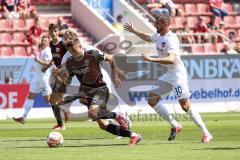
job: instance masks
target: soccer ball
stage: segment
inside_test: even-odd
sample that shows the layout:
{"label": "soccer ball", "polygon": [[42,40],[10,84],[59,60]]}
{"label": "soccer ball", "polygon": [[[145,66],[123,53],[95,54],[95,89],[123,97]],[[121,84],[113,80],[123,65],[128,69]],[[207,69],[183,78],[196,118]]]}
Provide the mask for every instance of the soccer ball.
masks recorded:
{"label": "soccer ball", "polygon": [[64,141],[62,134],[58,132],[52,132],[48,134],[47,139],[47,143],[49,147],[54,148],[62,146]]}

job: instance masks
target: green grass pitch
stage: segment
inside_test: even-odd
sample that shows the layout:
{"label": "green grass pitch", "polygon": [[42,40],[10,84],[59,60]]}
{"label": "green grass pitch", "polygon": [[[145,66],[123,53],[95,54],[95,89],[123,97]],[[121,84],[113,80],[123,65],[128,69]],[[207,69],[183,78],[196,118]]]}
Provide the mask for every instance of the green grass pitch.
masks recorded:
{"label": "green grass pitch", "polygon": [[170,126],[164,121],[147,120],[143,117],[134,120],[132,129],[142,135],[143,139],[139,145],[135,146],[127,146],[128,138],[117,139],[116,137],[101,130],[100,130],[95,122],[87,121],[80,121],[68,122],[66,125],[67,129],[65,131],[61,131],[64,137],[64,145],[59,148],[48,148],[46,141],[46,137],[51,130],[49,129],[54,123],[54,119],[34,120],[28,120],[25,125],[21,125],[9,120],[0,121],[0,160],[85,160],[240,160],[240,113],[214,113],[210,114],[202,114],[204,121],[215,138],[210,144],[200,144],[201,135],[198,127],[191,121],[186,118],[180,118],[184,128],[174,141],[170,142],[167,141]]}

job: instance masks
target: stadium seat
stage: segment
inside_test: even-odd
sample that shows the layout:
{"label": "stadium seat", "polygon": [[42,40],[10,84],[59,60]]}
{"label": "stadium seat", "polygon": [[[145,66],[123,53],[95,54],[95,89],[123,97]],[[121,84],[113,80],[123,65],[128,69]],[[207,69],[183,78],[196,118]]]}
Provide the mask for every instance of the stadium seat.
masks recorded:
{"label": "stadium seat", "polygon": [[175,4],[175,5],[177,9],[181,9],[183,12],[184,13],[185,13],[185,9],[183,4],[179,3]]}
{"label": "stadium seat", "polygon": [[196,16],[189,16],[191,17],[187,17],[187,24],[189,28],[193,28],[198,21]]}
{"label": "stadium seat", "polygon": [[210,15],[213,13],[209,12],[209,5],[205,3],[198,3],[197,6],[197,10],[199,15]]}
{"label": "stadium seat", "polygon": [[13,52],[11,47],[0,47],[0,52],[2,57],[3,56],[9,57],[13,56]]}
{"label": "stadium seat", "polygon": [[202,46],[198,46],[194,45],[192,47],[192,53],[195,54],[204,54],[204,48]]}
{"label": "stadium seat", "polygon": [[25,26],[25,21],[21,19],[17,19],[19,20],[14,20],[12,26],[13,24],[13,29],[16,31],[26,31],[27,29]]}
{"label": "stadium seat", "polygon": [[148,0],[135,0],[140,4],[147,4],[148,2]]}
{"label": "stadium seat", "polygon": [[25,37],[24,33],[20,32],[15,32],[17,33],[13,33],[13,39],[15,44],[18,44],[22,45],[26,44],[25,41]]}
{"label": "stadium seat", "polygon": [[0,31],[4,32],[5,30],[5,32],[10,31],[12,30],[11,21],[7,19],[0,19],[0,24],[1,28],[0,26]]}
{"label": "stadium seat", "polygon": [[240,29],[238,29],[238,37],[240,37]]}
{"label": "stadium seat", "polygon": [[203,18],[203,23],[206,24],[208,24],[210,21],[210,17],[208,16],[201,16],[202,20]]}
{"label": "stadium seat", "polygon": [[38,4],[43,5],[47,5],[51,3],[48,3],[52,0],[38,0]]}
{"label": "stadium seat", "polygon": [[197,15],[198,14],[197,9],[194,3],[187,3],[189,4],[185,4],[185,13],[188,15]]}
{"label": "stadium seat", "polygon": [[216,17],[215,22],[215,24],[219,27],[220,22],[222,21],[220,17]]}
{"label": "stadium seat", "polygon": [[236,16],[235,18],[236,22],[236,24],[239,28],[240,26],[240,16]]}
{"label": "stadium seat", "polygon": [[204,46],[204,50],[205,54],[209,55],[210,54],[217,54],[217,52],[215,46],[212,44],[208,45],[206,45]]}
{"label": "stadium seat", "polygon": [[233,11],[233,9],[232,4],[228,3],[226,3],[225,2],[224,7],[228,13],[232,15],[236,13]]}
{"label": "stadium seat", "polygon": [[174,18],[175,22],[175,28],[183,28],[183,22],[186,20],[182,17],[176,17]]}
{"label": "stadium seat", "polygon": [[31,28],[31,27],[35,25],[35,23],[34,19],[26,19],[25,22],[27,30]]}
{"label": "stadium seat", "polygon": [[25,47],[23,47],[15,46],[14,49],[14,55],[17,57],[26,57],[27,55],[27,53]]}
{"label": "stadium seat", "polygon": [[0,44],[3,45],[11,45],[13,41],[12,36],[11,34],[7,33],[3,33],[1,34],[0,35]]}
{"label": "stadium seat", "polygon": [[232,16],[228,16],[224,17],[225,28],[226,27],[232,28],[236,26],[236,22],[234,17]]}

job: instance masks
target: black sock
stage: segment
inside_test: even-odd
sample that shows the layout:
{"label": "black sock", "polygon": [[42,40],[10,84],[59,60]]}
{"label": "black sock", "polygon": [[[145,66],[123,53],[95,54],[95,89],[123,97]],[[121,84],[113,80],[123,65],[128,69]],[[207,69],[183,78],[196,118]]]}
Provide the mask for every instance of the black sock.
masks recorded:
{"label": "black sock", "polygon": [[80,98],[86,98],[86,96],[83,96],[83,95],[79,93],[79,94],[72,95],[64,97],[64,100],[59,103],[62,105],[73,102],[74,101]]}
{"label": "black sock", "polygon": [[131,131],[122,129],[120,126],[113,124],[109,124],[106,130],[107,131],[115,135],[125,137],[131,137]]}
{"label": "black sock", "polygon": [[56,121],[57,119],[57,124],[61,126],[63,126],[63,121],[62,120],[60,107],[57,105],[53,105],[52,108]]}
{"label": "black sock", "polygon": [[97,118],[93,119],[93,121],[100,119],[116,119],[117,115],[115,112],[109,112],[108,110],[104,109],[100,109],[98,112]]}

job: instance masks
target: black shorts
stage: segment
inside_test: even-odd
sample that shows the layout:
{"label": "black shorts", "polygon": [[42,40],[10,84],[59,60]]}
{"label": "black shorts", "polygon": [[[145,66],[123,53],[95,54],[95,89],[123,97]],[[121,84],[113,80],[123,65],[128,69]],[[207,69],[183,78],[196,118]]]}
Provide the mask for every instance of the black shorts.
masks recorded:
{"label": "black shorts", "polygon": [[81,97],[80,102],[88,106],[89,107],[91,105],[97,105],[101,107],[99,108],[105,109],[109,98],[109,90],[105,84],[104,86],[103,86],[96,88],[91,88],[83,86],[80,86],[79,91],[79,93],[83,93],[88,98],[82,98]]}

